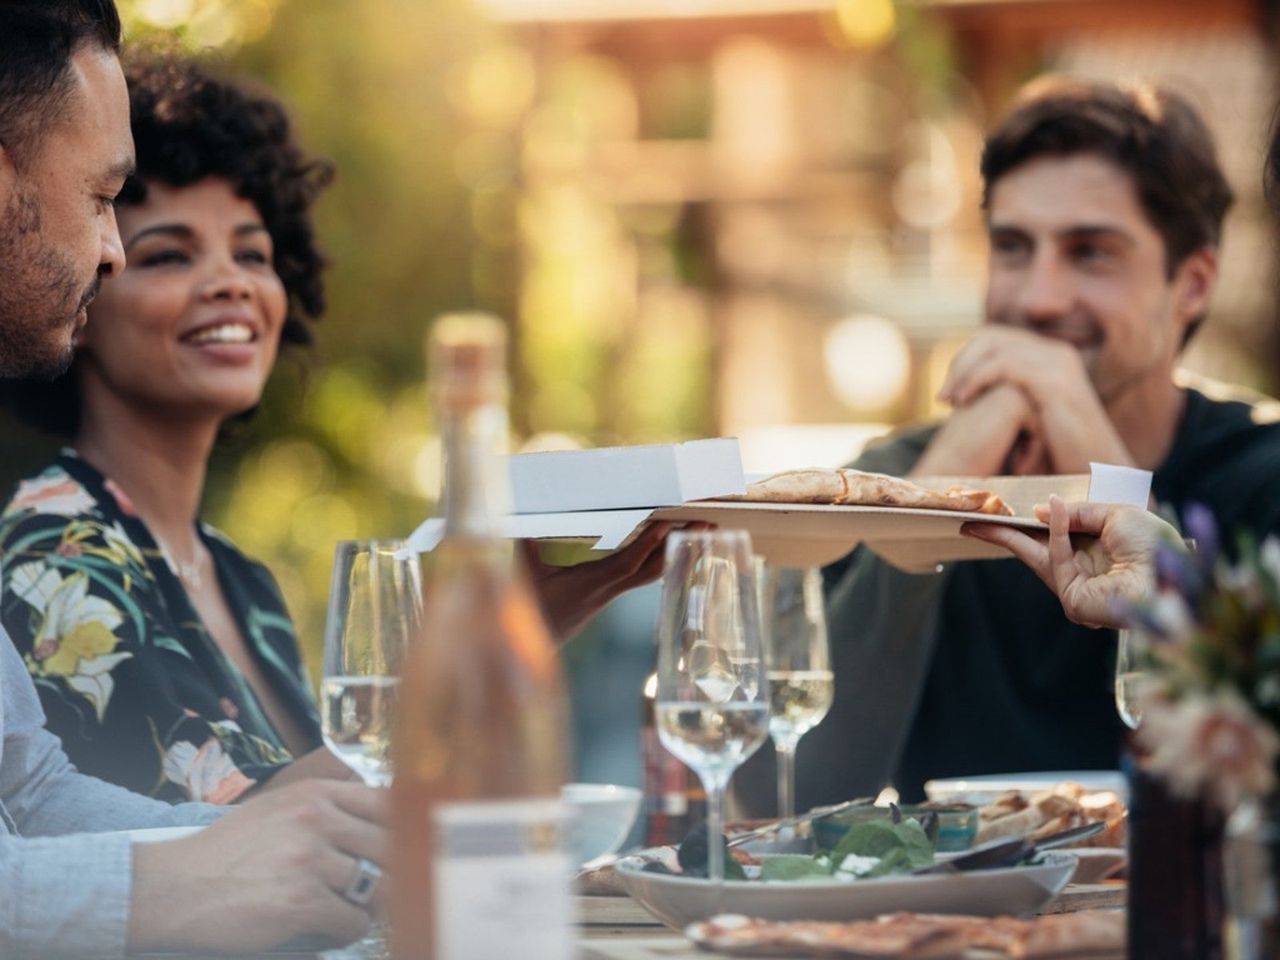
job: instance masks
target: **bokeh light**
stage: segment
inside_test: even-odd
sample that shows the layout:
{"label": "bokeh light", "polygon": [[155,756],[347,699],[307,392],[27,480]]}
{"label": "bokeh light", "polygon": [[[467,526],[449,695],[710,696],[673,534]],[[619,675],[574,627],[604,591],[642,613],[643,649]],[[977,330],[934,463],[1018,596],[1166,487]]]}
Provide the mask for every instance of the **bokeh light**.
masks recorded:
{"label": "bokeh light", "polygon": [[823,357],[831,388],[846,405],[856,411],[869,411],[882,409],[898,402],[908,385],[911,368],[911,357],[907,341],[896,325],[882,317],[862,313],[845,319],[832,326],[824,339]]}
{"label": "bokeh light", "polygon": [[196,0],[142,0],[137,5],[136,15],[144,19],[153,26],[165,29],[173,29],[183,24],[190,19],[196,8]]}
{"label": "bokeh light", "polygon": [[536,79],[534,66],[529,52],[510,42],[500,42],[482,50],[469,62],[458,66],[450,74],[447,84],[450,100],[463,118],[478,125],[494,129],[506,129],[520,119],[533,101]]}
{"label": "bokeh light", "polygon": [[897,16],[893,0],[836,0],[836,20],[843,38],[852,46],[867,49],[875,49],[888,42],[894,35],[897,23]]}
{"label": "bokeh light", "polygon": [[130,38],[158,34],[196,50],[238,47],[259,40],[271,29],[278,7],[287,0],[117,0]]}

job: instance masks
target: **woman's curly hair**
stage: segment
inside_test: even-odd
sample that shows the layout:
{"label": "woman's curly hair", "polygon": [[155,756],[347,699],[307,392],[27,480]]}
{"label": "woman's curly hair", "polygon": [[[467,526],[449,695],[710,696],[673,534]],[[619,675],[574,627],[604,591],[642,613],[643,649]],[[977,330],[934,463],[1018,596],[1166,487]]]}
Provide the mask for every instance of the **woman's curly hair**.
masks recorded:
{"label": "woman's curly hair", "polygon": [[[166,52],[151,52],[127,57],[124,66],[128,82],[137,167],[117,199],[118,207],[144,203],[150,182],[181,188],[214,176],[227,180],[237,195],[254,204],[272,240],[274,268],[285,288],[288,305],[280,340],[286,344],[309,345],[314,341],[310,323],[322,315],[326,305],[323,274],[327,262],[318,248],[311,218],[312,204],[334,176],[331,163],[308,156],[294,140],[286,110],[276,98],[220,75],[212,65],[190,57]],[[52,382],[11,382],[0,386],[0,401],[27,423],[62,436],[74,435],[80,422],[80,393],[74,369]]]}

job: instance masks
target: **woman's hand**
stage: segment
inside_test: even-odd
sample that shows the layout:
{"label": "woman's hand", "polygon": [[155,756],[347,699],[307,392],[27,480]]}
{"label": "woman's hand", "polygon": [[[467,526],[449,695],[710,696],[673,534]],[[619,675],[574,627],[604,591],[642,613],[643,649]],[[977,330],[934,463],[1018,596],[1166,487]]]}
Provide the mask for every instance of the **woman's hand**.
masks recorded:
{"label": "woman's hand", "polygon": [[553,635],[561,643],[570,639],[597,613],[619,594],[658,579],[663,569],[665,538],[672,528],[671,523],[650,523],[631,544],[602,559],[569,566],[555,566],[541,561],[535,541],[521,541],[527,570]]}
{"label": "woman's hand", "polygon": [[302,780],[314,779],[360,781],[360,777],[325,746],[323,745],[297,758],[247,794],[244,799],[263,794]]}
{"label": "woman's hand", "polygon": [[[969,522],[962,526],[962,533],[1006,548],[1026,564],[1057,594],[1069,619],[1082,625],[1096,627],[1124,627],[1120,614],[1124,602],[1139,601],[1150,593],[1154,582],[1153,554],[1162,542],[1181,542],[1176,530],[1157,516],[1137,507],[1087,503],[1066,503],[1054,495],[1047,506],[1037,506],[1036,516],[1050,525],[1048,538],[1009,526]],[[1096,535],[1084,548],[1071,545],[1071,532]]]}

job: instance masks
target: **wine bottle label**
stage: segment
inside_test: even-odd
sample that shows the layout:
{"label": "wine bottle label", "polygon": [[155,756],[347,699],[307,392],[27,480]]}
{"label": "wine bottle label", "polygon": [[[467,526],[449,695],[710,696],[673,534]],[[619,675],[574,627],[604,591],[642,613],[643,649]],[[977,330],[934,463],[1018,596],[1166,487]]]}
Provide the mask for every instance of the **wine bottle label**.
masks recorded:
{"label": "wine bottle label", "polygon": [[670,816],[685,816],[689,810],[689,799],[683,790],[684,784],[680,784],[677,792],[664,793],[661,798],[661,812]]}
{"label": "wine bottle label", "polygon": [[680,843],[696,820],[702,819],[696,801],[704,795],[695,775],[662,745],[655,729],[648,727],[642,731],[645,797],[645,846],[660,846]]}
{"label": "wine bottle label", "polygon": [[433,824],[436,840],[435,878],[437,934],[436,957],[440,960],[501,960],[518,956],[523,960],[566,960],[572,956],[572,913],[570,897],[570,864],[562,844],[566,812],[562,803],[552,798],[441,805],[434,808]]}

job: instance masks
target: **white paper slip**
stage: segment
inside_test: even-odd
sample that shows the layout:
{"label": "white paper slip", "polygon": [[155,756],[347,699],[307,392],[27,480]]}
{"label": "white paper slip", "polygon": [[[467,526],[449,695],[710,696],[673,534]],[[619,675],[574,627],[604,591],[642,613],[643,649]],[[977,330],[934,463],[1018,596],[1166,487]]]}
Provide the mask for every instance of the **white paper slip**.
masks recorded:
{"label": "white paper slip", "polygon": [[1091,474],[1088,496],[1088,502],[1130,505],[1144,509],[1148,508],[1153,475],[1151,471],[1129,467],[1096,463],[1090,463]]}

